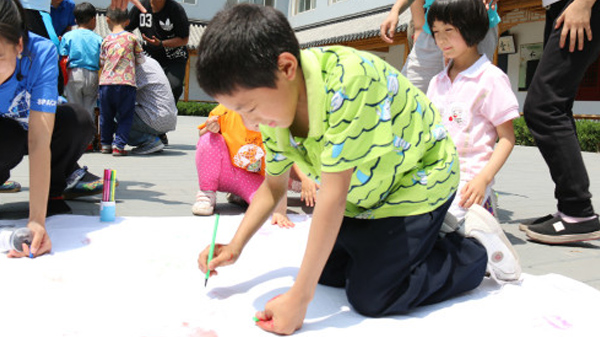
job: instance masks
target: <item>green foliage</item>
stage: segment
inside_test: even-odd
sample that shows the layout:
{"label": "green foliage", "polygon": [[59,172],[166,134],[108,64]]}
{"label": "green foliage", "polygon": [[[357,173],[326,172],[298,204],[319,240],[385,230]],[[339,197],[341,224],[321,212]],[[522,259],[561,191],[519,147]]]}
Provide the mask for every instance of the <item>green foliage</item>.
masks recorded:
{"label": "green foliage", "polygon": [[194,102],[190,101],[186,102],[180,100],[177,104],[178,111],[178,115],[197,116],[201,116],[206,117],[209,115],[210,111],[214,109],[217,105],[216,103],[200,102]]}
{"label": "green foliage", "polygon": [[[600,122],[591,120],[576,120],[576,126],[581,149],[587,152],[600,152]],[[535,142],[527,126],[523,117],[521,117],[513,121],[516,140],[516,145],[535,146]]]}
{"label": "green foliage", "polygon": [[523,117],[513,120],[513,124],[516,140],[515,144],[520,145],[531,146],[535,146],[535,142],[533,137],[528,128]]}
{"label": "green foliage", "polygon": [[593,121],[587,120],[576,120],[576,126],[580,145],[583,151],[596,152],[600,152],[600,122]]}

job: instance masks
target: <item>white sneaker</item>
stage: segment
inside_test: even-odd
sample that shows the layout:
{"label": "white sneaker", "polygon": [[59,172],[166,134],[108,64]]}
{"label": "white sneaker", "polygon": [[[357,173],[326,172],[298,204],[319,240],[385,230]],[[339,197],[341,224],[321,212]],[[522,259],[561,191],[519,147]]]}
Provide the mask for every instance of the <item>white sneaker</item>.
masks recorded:
{"label": "white sneaker", "polygon": [[196,201],[192,207],[192,211],[194,215],[199,215],[206,216],[214,214],[214,208],[216,204],[216,192],[212,191],[199,191],[196,196]]}
{"label": "white sneaker", "polygon": [[484,208],[479,205],[474,204],[467,212],[465,218],[465,235],[476,239],[484,246],[488,254],[488,263],[487,268],[491,275],[496,281],[507,282],[513,282],[519,280],[521,273],[521,267],[519,261],[519,257],[503,231],[495,217]]}

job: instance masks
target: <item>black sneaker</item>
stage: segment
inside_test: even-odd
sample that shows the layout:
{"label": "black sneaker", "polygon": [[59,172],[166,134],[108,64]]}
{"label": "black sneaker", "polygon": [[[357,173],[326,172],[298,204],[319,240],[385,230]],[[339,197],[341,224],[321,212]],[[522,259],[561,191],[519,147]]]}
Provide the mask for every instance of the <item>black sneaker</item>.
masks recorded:
{"label": "black sneaker", "polygon": [[163,144],[163,145],[167,146],[168,144],[168,139],[166,134],[161,134],[158,136]]}
{"label": "black sneaker", "polygon": [[[84,167],[84,173],[82,177],[72,183],[72,187],[66,188],[63,192],[63,198],[68,200],[80,197],[94,195],[103,193],[103,179],[87,171],[87,167]],[[75,175],[77,171],[73,173]]]}
{"label": "black sneaker", "polygon": [[526,231],[526,230],[529,226],[542,223],[550,220],[555,218],[559,218],[559,216],[557,215],[548,214],[548,215],[535,219],[532,222],[531,220],[522,222],[519,225],[519,230],[522,231]]}
{"label": "black sneaker", "polygon": [[0,193],[15,193],[20,191],[21,190],[21,186],[18,182],[14,181],[7,181],[0,185]]}
{"label": "black sneaker", "polygon": [[576,223],[569,223],[565,221],[560,217],[553,217],[545,222],[529,225],[525,231],[528,238],[534,241],[550,244],[561,244],[600,239],[600,222],[597,215],[594,219]]}

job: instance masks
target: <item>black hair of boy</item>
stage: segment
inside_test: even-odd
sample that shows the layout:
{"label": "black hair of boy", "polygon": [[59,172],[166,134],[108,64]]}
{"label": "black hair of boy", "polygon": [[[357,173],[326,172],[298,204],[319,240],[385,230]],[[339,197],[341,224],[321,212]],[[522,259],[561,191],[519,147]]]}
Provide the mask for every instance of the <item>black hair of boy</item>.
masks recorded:
{"label": "black hair of boy", "polygon": [[24,46],[26,46],[28,38],[24,10],[19,0],[4,0],[0,2],[0,37],[10,44],[17,45],[20,38],[23,38]]}
{"label": "black hair of boy", "polygon": [[84,25],[90,22],[94,18],[96,17],[96,9],[91,3],[87,2],[83,2],[76,5],[73,12],[77,25]]}
{"label": "black hair of boy", "polygon": [[471,47],[479,43],[484,39],[489,27],[489,20],[486,8],[481,0],[435,0],[427,12],[427,22],[430,28],[433,27],[434,20],[441,21],[456,27],[469,47]]}
{"label": "black hair of boy", "polygon": [[106,17],[110,19],[114,24],[122,24],[129,20],[128,11],[127,9],[120,9],[108,7],[106,14]]}
{"label": "black hair of boy", "polygon": [[278,68],[278,56],[287,51],[300,60],[300,53],[299,44],[291,27],[285,16],[280,12],[270,7],[250,4],[240,4],[225,9],[216,14],[207,26],[203,34],[198,48],[197,77],[200,87],[209,95],[213,96],[221,94],[229,95],[239,88],[250,89],[265,87],[276,88],[276,75]]}

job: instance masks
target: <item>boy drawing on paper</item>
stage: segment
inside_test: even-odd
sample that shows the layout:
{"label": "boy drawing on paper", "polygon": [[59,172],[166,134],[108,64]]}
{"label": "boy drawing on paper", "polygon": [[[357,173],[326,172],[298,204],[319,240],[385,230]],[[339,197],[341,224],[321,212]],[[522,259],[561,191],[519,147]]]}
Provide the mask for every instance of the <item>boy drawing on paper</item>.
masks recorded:
{"label": "boy drawing on paper", "polygon": [[[309,304],[318,284],[345,288],[349,302],[358,313],[374,317],[406,313],[418,306],[442,301],[477,287],[482,280],[487,269],[497,277],[506,280],[518,279],[518,263],[510,248],[510,243],[501,239],[498,225],[477,208],[467,214],[466,237],[454,231],[440,237],[439,230],[456,191],[459,179],[458,159],[454,145],[447,136],[439,115],[427,98],[392,67],[372,54],[340,46],[323,47],[300,51],[295,35],[284,15],[270,7],[242,4],[219,12],[207,26],[200,44],[197,71],[200,86],[223,105],[238,112],[247,120],[260,125],[267,154],[267,174],[230,244],[216,246],[211,263],[207,266],[208,248],[201,252],[198,261],[200,270],[216,275],[215,269],[235,262],[250,239],[266,220],[286,190],[290,167],[295,163],[305,172],[317,178],[321,185],[302,264],[294,284],[288,292],[269,301],[264,310],[256,313],[258,327],[275,333],[290,334],[301,327]],[[498,251],[499,260],[487,260]]]}

